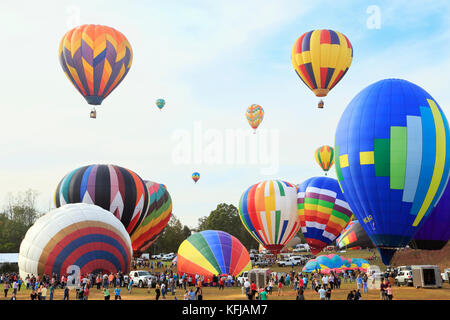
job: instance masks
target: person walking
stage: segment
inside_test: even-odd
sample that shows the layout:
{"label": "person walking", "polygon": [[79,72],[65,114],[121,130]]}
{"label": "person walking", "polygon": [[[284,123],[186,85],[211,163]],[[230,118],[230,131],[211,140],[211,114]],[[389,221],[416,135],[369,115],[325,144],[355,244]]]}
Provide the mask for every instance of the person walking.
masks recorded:
{"label": "person walking", "polygon": [[305,300],[304,295],[304,291],[303,286],[300,286],[297,291],[296,300]]}
{"label": "person walking", "polygon": [[121,300],[121,288],[117,285],[114,291],[115,295],[115,300]]}
{"label": "person walking", "polygon": [[5,279],[3,284],[4,286],[4,297],[7,298],[7,296],[9,289],[9,283],[7,279]]}
{"label": "person walking", "polygon": [[326,291],[323,287],[319,285],[318,288],[320,288],[316,291],[319,293],[319,299],[321,300],[325,300],[326,296],[325,297]]}
{"label": "person walking", "polygon": [[282,282],[280,278],[280,281],[278,283],[278,296],[280,296],[280,293],[282,297],[283,295],[283,280]]}
{"label": "person walking", "polygon": [[69,300],[69,287],[66,285],[64,289],[64,295],[63,300]]}
{"label": "person walking", "polygon": [[156,300],[159,300],[160,294],[161,296],[161,291],[159,283],[157,283],[155,288]]}
{"label": "person walking", "polygon": [[107,288],[103,288],[104,300],[110,300],[110,298],[109,285]]}
{"label": "person walking", "polygon": [[331,288],[328,288],[326,291],[325,296],[325,300],[331,300],[331,292],[332,292]]}
{"label": "person walking", "polygon": [[203,300],[202,286],[201,288],[201,286],[197,286],[197,289],[195,293],[197,298],[197,300]]}

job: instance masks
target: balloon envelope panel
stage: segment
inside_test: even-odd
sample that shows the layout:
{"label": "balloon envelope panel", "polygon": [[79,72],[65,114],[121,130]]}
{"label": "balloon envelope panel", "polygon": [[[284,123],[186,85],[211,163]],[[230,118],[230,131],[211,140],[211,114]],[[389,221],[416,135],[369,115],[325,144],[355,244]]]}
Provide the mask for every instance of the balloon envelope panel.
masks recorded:
{"label": "balloon envelope panel", "polygon": [[161,184],[150,181],[145,181],[145,184],[148,190],[149,196],[149,207],[146,215],[134,233],[131,235],[131,239],[134,252],[143,252],[153,244],[166,227],[170,219],[172,211],[172,201],[170,195],[165,187]]}
{"label": "balloon envelope panel", "polygon": [[263,244],[266,249],[278,253],[296,234],[300,227],[300,223],[296,207],[297,189],[295,185],[284,181],[276,180],[269,180],[253,185],[244,192],[240,200],[239,211],[241,220],[247,230],[259,243]]}
{"label": "balloon envelope panel", "polygon": [[177,261],[177,270],[180,275],[184,274],[193,275],[197,273],[206,277],[211,277],[215,275],[229,274],[233,276],[239,275],[243,272],[251,269],[250,257],[247,250],[238,239],[223,231],[210,230],[206,230],[192,235],[182,242],[178,250]]}
{"label": "balloon envelope panel", "polygon": [[109,211],[121,221],[129,233],[132,234],[140,224],[148,209],[148,191],[143,180],[135,173],[131,170],[114,165],[89,165],[77,169],[71,172],[64,177],[59,184],[55,192],[55,203],[56,207],[70,203],[86,203],[98,205],[104,209]]}
{"label": "balloon envelope panel", "polygon": [[450,238],[450,187],[448,183],[442,196],[428,218],[423,225],[414,236],[410,246],[417,249],[434,250],[440,250],[445,246]]}
{"label": "balloon envelope panel", "polygon": [[94,272],[128,272],[132,255],[132,250],[130,238],[123,225],[114,217],[102,208],[94,205],[81,203],[77,204],[69,204],[53,210],[38,219],[34,225],[28,230],[20,246],[19,259],[19,269],[21,277],[24,278],[28,275],[56,274],[60,276],[66,273],[69,266],[74,265],[78,266],[83,274]]}
{"label": "balloon envelope panel", "polygon": [[305,181],[299,185],[297,198],[298,212],[302,232],[313,254],[319,253],[322,249],[335,240],[350,221],[352,214],[350,207],[341,191],[337,180],[326,177],[314,177]]}
{"label": "balloon envelope panel", "polygon": [[61,40],[59,48],[59,60],[64,72],[75,87],[83,96],[89,104],[96,105],[100,105],[105,98],[120,84],[127,74],[131,66],[133,53],[130,44],[124,35],[113,28],[99,25],[82,25],[67,32]]}
{"label": "balloon envelope panel", "polygon": [[357,248],[373,248],[374,246],[369,237],[362,227],[358,220],[354,220],[349,223],[347,227],[343,230],[340,236],[336,239],[336,243],[339,248],[344,248],[348,249]]}
{"label": "balloon envelope panel", "polygon": [[450,164],[449,131],[447,119],[435,100],[423,89],[408,81],[397,79],[386,79],[375,83],[362,90],[350,103],[342,115],[336,131],[335,142],[335,166],[340,185],[355,215],[372,241],[379,248],[384,264],[389,264],[396,248],[406,246],[413,236],[426,221],[448,182]]}

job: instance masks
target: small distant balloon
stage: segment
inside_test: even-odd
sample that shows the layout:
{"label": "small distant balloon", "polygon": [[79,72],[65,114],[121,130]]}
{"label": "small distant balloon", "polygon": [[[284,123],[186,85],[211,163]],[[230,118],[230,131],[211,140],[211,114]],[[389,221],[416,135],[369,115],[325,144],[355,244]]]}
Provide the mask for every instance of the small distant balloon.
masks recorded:
{"label": "small distant balloon", "polygon": [[334,149],[327,145],[326,145],[319,147],[315,152],[315,157],[316,161],[325,173],[325,175],[326,175],[330,168],[333,166],[334,162]]}
{"label": "small distant balloon", "polygon": [[193,179],[196,184],[197,182],[200,178],[200,174],[198,172],[194,172],[192,175],[192,179]]}
{"label": "small distant balloon", "polygon": [[163,107],[164,109],[165,103],[166,103],[164,99],[157,99],[156,102],[156,106],[161,110]]}
{"label": "small distant balloon", "polygon": [[256,130],[262,121],[264,117],[264,112],[263,108],[259,105],[255,104],[253,104],[247,108],[246,115],[248,122],[252,128],[256,131]]}

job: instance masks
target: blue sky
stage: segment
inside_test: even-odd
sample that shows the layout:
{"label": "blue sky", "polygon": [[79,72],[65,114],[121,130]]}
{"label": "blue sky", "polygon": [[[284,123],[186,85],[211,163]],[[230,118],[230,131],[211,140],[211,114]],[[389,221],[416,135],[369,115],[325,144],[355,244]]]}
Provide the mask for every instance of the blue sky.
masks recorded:
{"label": "blue sky", "polygon": [[[173,212],[185,224],[194,227],[199,217],[207,215],[221,202],[231,203],[237,206],[241,195],[249,186],[262,180],[279,178],[295,183],[322,173],[314,161],[313,152],[320,145],[333,144],[336,125],[345,107],[358,92],[371,83],[389,77],[403,78],[421,86],[433,96],[447,115],[450,96],[448,88],[450,5],[445,1],[184,1],[56,1],[2,1],[0,5],[0,19],[3,48],[0,52],[2,75],[0,79],[2,122],[0,129],[2,157],[0,169],[0,200],[2,206],[10,193],[32,188],[40,192],[39,206],[43,211],[52,206],[52,195],[60,179],[74,168],[93,163],[111,163],[126,167],[138,173],[142,178],[166,184],[173,200]],[[57,52],[60,39],[73,24],[94,23],[112,26],[126,35],[134,50],[133,66],[126,78],[101,106],[96,120],[88,119],[89,107],[65,77],[58,61]],[[192,136],[197,124],[216,137],[223,138],[228,130],[251,132],[244,115],[246,107],[254,103],[262,105],[265,111],[265,118],[253,140],[272,134],[279,138],[276,146],[267,141],[265,147],[270,148],[279,165],[275,173],[263,174],[264,165],[248,163],[214,164],[189,162],[184,164],[175,164],[173,154],[180,142],[175,137],[180,131]],[[354,59],[349,72],[325,100],[325,110],[316,109],[317,99],[298,78],[291,65],[290,52],[294,41],[304,32],[321,28],[335,29],[347,35],[354,47]],[[378,29],[369,29],[366,22],[374,16],[366,11],[372,6],[380,12],[380,24]],[[168,103],[161,113],[153,103],[160,97],[165,98]],[[201,180],[194,185],[190,175],[194,170],[201,173]],[[208,146],[208,137],[203,136],[204,145]]]}

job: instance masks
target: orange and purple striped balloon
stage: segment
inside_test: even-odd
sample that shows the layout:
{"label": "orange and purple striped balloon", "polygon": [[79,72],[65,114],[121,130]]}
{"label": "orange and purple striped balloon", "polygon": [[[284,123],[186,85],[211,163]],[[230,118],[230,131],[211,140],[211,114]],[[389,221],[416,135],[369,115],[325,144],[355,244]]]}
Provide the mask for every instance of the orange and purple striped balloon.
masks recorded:
{"label": "orange and purple striped balloon", "polygon": [[67,32],[61,40],[59,48],[59,55],[60,63],[65,73],[69,79],[76,88],[83,96],[90,105],[100,105],[104,99],[117,87],[127,74],[132,64],[132,49],[126,37],[118,31],[110,27],[98,25],[82,25]]}

